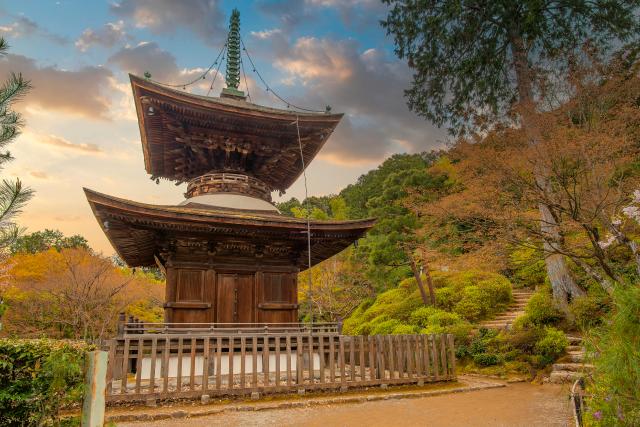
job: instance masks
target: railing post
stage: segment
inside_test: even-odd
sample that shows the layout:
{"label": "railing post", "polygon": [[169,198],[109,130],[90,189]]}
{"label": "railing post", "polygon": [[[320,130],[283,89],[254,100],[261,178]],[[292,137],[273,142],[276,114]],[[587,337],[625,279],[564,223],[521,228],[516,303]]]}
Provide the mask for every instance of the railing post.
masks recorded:
{"label": "railing post", "polygon": [[81,423],[82,427],[102,427],[104,424],[105,402],[106,378],[107,371],[108,353],[104,351],[93,351],[87,353],[87,370],[85,382],[85,393],[83,405]]}
{"label": "railing post", "polygon": [[120,312],[118,317],[117,328],[117,336],[121,338],[124,334],[125,325],[126,319],[126,315],[124,312]]}

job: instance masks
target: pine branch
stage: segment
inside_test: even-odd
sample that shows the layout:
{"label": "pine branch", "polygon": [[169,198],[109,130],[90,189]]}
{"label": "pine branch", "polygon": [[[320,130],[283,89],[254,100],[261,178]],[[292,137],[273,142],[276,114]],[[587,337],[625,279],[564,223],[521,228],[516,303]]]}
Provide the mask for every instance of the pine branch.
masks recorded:
{"label": "pine branch", "polygon": [[4,180],[0,186],[0,230],[4,230],[13,225],[12,219],[21,212],[24,205],[33,197],[33,190],[22,186],[22,183],[18,178],[15,182]]}

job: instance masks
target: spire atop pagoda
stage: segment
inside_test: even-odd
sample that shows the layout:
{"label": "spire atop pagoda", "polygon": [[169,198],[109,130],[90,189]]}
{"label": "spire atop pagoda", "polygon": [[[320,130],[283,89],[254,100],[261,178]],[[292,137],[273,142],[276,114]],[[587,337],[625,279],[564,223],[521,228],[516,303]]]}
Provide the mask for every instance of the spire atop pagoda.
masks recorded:
{"label": "spire atop pagoda", "polygon": [[238,90],[240,79],[241,56],[240,37],[240,14],[237,8],[234,8],[231,14],[227,42],[226,89],[224,87],[220,96],[244,99],[245,96],[243,91]]}

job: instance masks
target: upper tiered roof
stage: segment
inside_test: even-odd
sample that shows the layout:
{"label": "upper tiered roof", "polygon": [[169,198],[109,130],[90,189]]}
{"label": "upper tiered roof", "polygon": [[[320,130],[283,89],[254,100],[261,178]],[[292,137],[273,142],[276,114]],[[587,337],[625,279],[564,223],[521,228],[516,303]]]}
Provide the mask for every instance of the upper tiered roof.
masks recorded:
{"label": "upper tiered roof", "polygon": [[296,123],[298,121],[305,166],[309,164],[327,140],[341,119],[343,114],[307,113],[265,107],[229,97],[205,97],[171,89],[130,74],[141,135],[146,171],[155,178],[163,178],[183,182],[211,172],[230,172],[244,174],[262,181],[273,191],[284,192],[303,172]]}

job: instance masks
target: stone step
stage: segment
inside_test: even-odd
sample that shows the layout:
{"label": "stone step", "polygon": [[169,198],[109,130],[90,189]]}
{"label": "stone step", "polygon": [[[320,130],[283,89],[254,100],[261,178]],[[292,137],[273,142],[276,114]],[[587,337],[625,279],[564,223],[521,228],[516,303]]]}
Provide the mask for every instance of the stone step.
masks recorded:
{"label": "stone step", "polygon": [[566,337],[570,343],[571,344],[577,344],[582,343],[583,339],[581,337],[573,336],[566,336]]}
{"label": "stone step", "polygon": [[570,352],[568,353],[567,354],[567,358],[572,362],[577,363],[582,362],[585,360],[585,356],[584,352]]}
{"label": "stone step", "polygon": [[553,371],[565,371],[582,372],[591,371],[596,368],[592,364],[580,363],[557,363],[553,365]]}
{"label": "stone step", "polygon": [[580,345],[570,345],[566,347],[566,351],[571,352],[584,352],[584,347]]}
{"label": "stone step", "polygon": [[561,384],[562,383],[572,382],[584,376],[582,373],[571,371],[553,371],[550,375],[549,379],[551,383]]}

